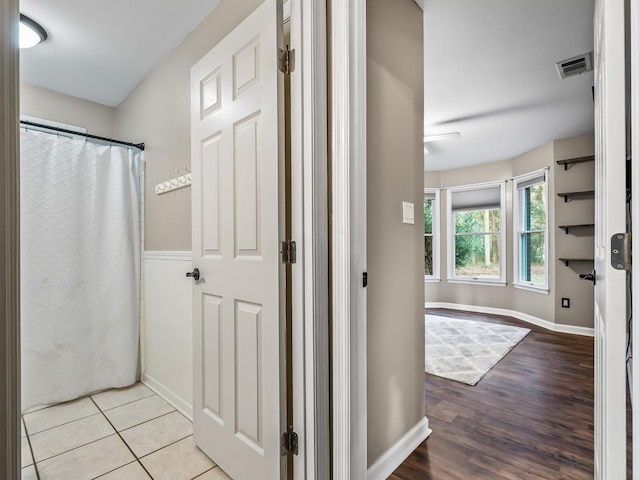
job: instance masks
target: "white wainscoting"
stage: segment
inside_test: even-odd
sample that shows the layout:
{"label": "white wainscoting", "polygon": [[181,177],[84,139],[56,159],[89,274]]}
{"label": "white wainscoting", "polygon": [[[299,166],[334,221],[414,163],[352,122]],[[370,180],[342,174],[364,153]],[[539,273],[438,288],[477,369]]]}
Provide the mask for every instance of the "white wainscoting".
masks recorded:
{"label": "white wainscoting", "polygon": [[558,324],[536,317],[520,312],[512,310],[498,308],[468,305],[442,302],[426,302],[424,308],[437,308],[450,309],[462,311],[510,316],[526,322],[552,331],[592,337],[594,336],[594,328]]}
{"label": "white wainscoting", "polygon": [[192,280],[184,275],[192,269],[192,252],[146,251],[144,255],[144,318],[141,326],[142,362],[142,382],[168,401],[181,412],[191,418],[193,413],[193,359],[192,336]]}

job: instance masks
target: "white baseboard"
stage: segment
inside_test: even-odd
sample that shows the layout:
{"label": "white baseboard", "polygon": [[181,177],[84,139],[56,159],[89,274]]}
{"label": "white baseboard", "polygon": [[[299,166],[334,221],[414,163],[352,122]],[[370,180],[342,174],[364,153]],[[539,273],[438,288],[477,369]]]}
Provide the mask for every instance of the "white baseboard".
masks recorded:
{"label": "white baseboard", "polygon": [[193,406],[188,403],[158,381],[146,374],[143,374],[142,383],[144,384],[192,421],[193,421]]}
{"label": "white baseboard", "polygon": [[425,416],[397,442],[377,459],[367,471],[367,480],[386,480],[411,454],[432,432],[427,418]]}
{"label": "white baseboard", "polygon": [[524,313],[512,310],[490,307],[479,306],[440,302],[426,302],[424,308],[440,308],[479,313],[492,314],[510,316],[534,325],[539,326],[548,330],[560,333],[565,333],[585,336],[594,337],[594,329],[592,328],[558,324]]}

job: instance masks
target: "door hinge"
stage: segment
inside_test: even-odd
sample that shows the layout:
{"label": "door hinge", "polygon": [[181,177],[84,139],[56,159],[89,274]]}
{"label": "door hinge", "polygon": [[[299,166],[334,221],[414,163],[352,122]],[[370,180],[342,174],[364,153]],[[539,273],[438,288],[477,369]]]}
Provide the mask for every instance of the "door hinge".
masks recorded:
{"label": "door hinge", "polygon": [[279,47],[278,58],[279,62],[279,70],[285,74],[290,75],[295,69],[295,50],[290,49],[288,44],[284,49]]}
{"label": "door hinge", "polygon": [[293,426],[288,426],[286,431],[282,434],[281,439],[281,456],[294,455],[298,455],[298,434],[294,431]]}
{"label": "door hinge", "polygon": [[621,270],[631,270],[632,264],[631,250],[632,234],[630,233],[616,233],[611,238],[611,265],[614,269]]}
{"label": "door hinge", "polygon": [[281,246],[282,264],[295,264],[297,259],[296,242],[291,240],[287,240],[282,242]]}

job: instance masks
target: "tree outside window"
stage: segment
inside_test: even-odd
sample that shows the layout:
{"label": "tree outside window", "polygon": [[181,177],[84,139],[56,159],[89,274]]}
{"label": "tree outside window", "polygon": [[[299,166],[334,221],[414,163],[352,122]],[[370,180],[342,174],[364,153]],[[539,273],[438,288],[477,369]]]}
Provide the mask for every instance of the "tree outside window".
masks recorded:
{"label": "tree outside window", "polygon": [[500,209],[481,209],[483,210],[459,211],[454,212],[455,238],[455,267],[454,276],[459,277],[466,277],[490,279],[500,279]]}
{"label": "tree outside window", "polygon": [[439,218],[440,202],[439,204],[440,193],[439,189],[433,188],[424,188],[424,271],[425,281],[440,281],[440,268],[439,264],[440,258],[439,241],[440,229]]}
{"label": "tree outside window", "polygon": [[425,194],[424,201],[424,272],[425,276],[434,276],[434,263],[433,220],[433,211],[435,200],[435,198],[430,198],[430,196]]}
{"label": "tree outside window", "polygon": [[504,267],[504,217],[503,213],[504,195],[504,182],[491,183],[452,187],[448,193],[449,226],[451,234],[449,245],[449,281],[475,282],[504,285],[505,276]]}
{"label": "tree outside window", "polygon": [[537,173],[515,180],[517,205],[517,235],[516,239],[518,251],[518,258],[516,274],[516,283],[536,287],[546,288],[547,278],[546,246],[547,228],[547,204],[546,177],[545,173]]}

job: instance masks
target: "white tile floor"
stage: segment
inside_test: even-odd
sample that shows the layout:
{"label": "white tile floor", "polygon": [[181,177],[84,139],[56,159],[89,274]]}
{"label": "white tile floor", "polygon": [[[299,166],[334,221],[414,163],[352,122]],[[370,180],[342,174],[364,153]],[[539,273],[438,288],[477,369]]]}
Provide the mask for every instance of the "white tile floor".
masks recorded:
{"label": "white tile floor", "polygon": [[192,435],[192,425],[190,421],[144,385],[136,384],[130,387],[111,390],[63,404],[28,413],[23,416],[22,435],[22,480],[198,480],[231,480],[228,476],[195,446]]}

